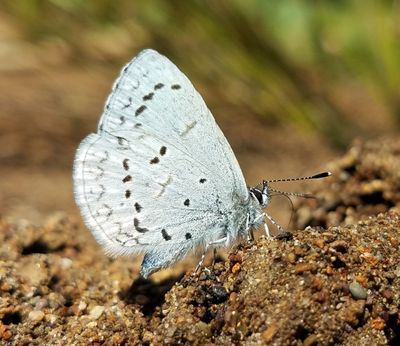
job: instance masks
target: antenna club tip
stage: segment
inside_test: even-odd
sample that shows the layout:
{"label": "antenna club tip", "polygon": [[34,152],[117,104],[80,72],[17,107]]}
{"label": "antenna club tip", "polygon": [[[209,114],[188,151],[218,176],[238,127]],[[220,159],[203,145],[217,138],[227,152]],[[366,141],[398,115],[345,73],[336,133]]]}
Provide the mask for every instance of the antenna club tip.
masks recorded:
{"label": "antenna club tip", "polygon": [[329,172],[323,172],[315,175],[310,178],[316,179],[320,178],[324,178],[332,175],[332,173],[328,171]]}

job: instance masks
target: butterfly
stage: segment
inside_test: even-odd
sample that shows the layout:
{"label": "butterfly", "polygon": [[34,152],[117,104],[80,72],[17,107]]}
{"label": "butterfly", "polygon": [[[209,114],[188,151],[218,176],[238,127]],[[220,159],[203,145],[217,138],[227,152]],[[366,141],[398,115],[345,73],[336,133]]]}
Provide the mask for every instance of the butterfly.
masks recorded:
{"label": "butterfly", "polygon": [[[140,275],[146,277],[158,270],[169,266],[193,250],[200,247],[204,249],[202,260],[209,247],[227,246],[240,237],[251,237],[253,230],[263,225],[269,235],[266,218],[275,223],[263,210],[268,205],[271,195],[270,181],[264,181],[260,187],[248,188],[237,160],[229,144],[202,98],[185,75],[168,59],[154,50],[146,49],[127,64],[114,84],[98,126],[97,132],[89,135],[81,142],[76,154],[73,170],[74,195],[86,225],[108,254],[114,256],[144,254]],[[328,172],[299,179],[327,177]]]}

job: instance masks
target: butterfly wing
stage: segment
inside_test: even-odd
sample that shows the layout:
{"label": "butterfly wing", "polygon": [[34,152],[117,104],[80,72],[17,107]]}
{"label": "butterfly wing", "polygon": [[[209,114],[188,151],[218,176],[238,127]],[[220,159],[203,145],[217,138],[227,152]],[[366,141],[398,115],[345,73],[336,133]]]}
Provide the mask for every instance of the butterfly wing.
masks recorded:
{"label": "butterfly wing", "polygon": [[[74,179],[75,197],[87,226],[110,255],[139,253],[154,253],[157,258],[164,255],[165,261],[158,259],[162,264],[168,263],[167,256],[180,257],[193,247],[218,239],[232,227],[236,227],[229,218],[237,204],[244,208],[248,193],[242,173],[235,157],[228,143],[201,97],[183,73],[165,57],[152,50],[145,50],[125,66],[116,82],[106,104],[97,133],[89,135],[79,146],[74,163]],[[233,223],[242,223],[246,214],[241,213],[238,221],[234,218]]]}

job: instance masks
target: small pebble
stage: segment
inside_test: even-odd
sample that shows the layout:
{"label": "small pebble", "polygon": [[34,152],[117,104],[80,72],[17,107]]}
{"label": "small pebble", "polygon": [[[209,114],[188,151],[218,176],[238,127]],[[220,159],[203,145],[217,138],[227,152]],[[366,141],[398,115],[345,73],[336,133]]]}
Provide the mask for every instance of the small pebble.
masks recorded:
{"label": "small pebble", "polygon": [[84,301],[81,300],[79,303],[78,308],[79,312],[82,312],[86,309],[87,305]]}
{"label": "small pebble", "polygon": [[36,310],[34,310],[29,313],[28,318],[33,321],[39,321],[43,320],[43,319],[45,315],[42,311]]}
{"label": "small pebble", "polygon": [[11,331],[7,329],[7,330],[4,331],[2,335],[2,339],[7,341],[8,340],[12,337],[12,333]]}
{"label": "small pebble", "polygon": [[292,252],[288,254],[287,257],[287,261],[292,264],[296,263],[296,255]]}
{"label": "small pebble", "polygon": [[394,295],[393,291],[389,289],[385,289],[382,294],[384,297],[385,298],[390,302],[393,300]]}
{"label": "small pebble", "polygon": [[364,315],[365,305],[364,301],[356,301],[352,300],[346,308],[344,316],[345,321],[349,323],[350,325],[354,327],[358,325],[359,324],[362,317]]}
{"label": "small pebble", "polygon": [[312,267],[313,268],[311,264],[307,263],[297,263],[295,267],[295,272],[296,274],[300,274],[307,271],[311,271]]}
{"label": "small pebble", "polygon": [[101,316],[105,309],[105,308],[106,307],[97,305],[98,306],[93,307],[90,312],[89,317],[94,320],[97,320]]}
{"label": "small pebble", "polygon": [[214,285],[209,288],[208,292],[211,296],[211,298],[212,302],[217,304],[226,301],[228,298],[228,294],[226,290],[223,286],[218,285]]}
{"label": "small pebble", "polygon": [[315,243],[315,245],[321,249],[325,246],[325,243],[323,239],[319,238],[317,239],[316,239],[314,243]]}
{"label": "small pebble", "polygon": [[60,262],[62,269],[68,269],[72,266],[73,262],[70,258],[64,257],[62,257]]}
{"label": "small pebble", "polygon": [[371,320],[371,324],[372,328],[376,329],[377,330],[383,330],[385,327],[385,321],[383,319],[378,317],[378,318]]}
{"label": "small pebble", "polygon": [[261,336],[264,342],[268,343],[271,342],[274,336],[278,331],[278,329],[279,329],[277,324],[273,323],[263,332],[262,332]]}
{"label": "small pebble", "polygon": [[48,314],[50,315],[46,315],[46,321],[47,321],[51,324],[55,324],[57,322],[58,318],[58,316],[54,314]]}
{"label": "small pebble", "polygon": [[318,336],[315,334],[311,334],[313,335],[310,335],[304,340],[303,345],[306,346],[310,346],[317,345],[318,343]]}
{"label": "small pebble", "polygon": [[232,267],[231,272],[235,274],[236,273],[240,271],[241,267],[240,263],[237,263]]}
{"label": "small pebble", "polygon": [[334,249],[339,252],[343,253],[347,252],[348,245],[346,241],[342,240],[336,240],[330,244],[330,247]]}
{"label": "small pebble", "polygon": [[366,299],[368,294],[367,295],[367,290],[363,287],[357,282],[353,281],[349,286],[349,289],[353,297],[357,299]]}

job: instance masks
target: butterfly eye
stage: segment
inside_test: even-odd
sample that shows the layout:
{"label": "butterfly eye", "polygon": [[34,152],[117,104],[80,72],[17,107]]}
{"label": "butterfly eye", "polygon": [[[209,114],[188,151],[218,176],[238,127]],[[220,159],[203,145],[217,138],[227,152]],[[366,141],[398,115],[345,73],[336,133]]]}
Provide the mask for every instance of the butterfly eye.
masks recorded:
{"label": "butterfly eye", "polygon": [[250,191],[257,200],[261,206],[262,205],[263,205],[264,200],[263,193],[263,192],[256,188],[251,188]]}

